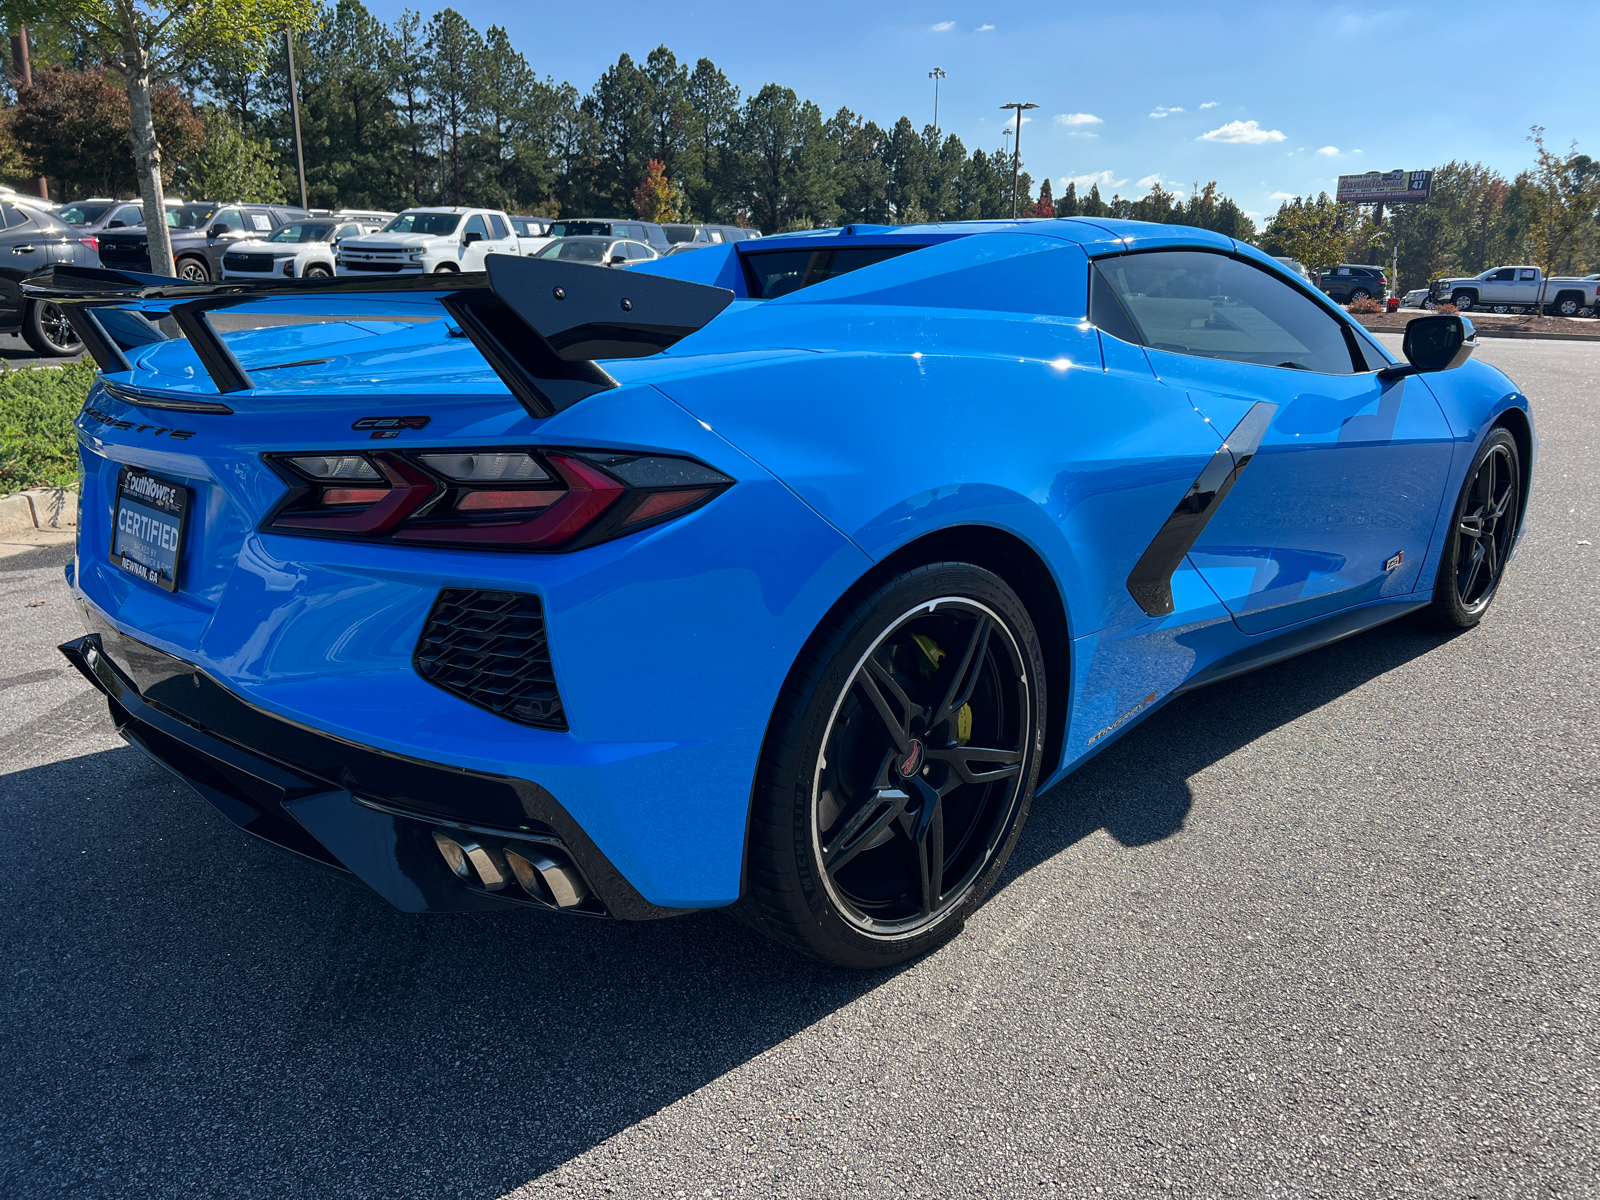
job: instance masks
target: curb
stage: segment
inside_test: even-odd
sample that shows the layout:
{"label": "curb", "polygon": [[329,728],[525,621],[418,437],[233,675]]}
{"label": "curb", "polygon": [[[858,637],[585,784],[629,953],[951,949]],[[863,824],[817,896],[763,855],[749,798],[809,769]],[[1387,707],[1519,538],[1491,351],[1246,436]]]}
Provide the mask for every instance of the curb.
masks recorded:
{"label": "curb", "polygon": [[[1474,322],[1475,333],[1478,337],[1515,338],[1533,340],[1600,341],[1600,320],[1595,320],[1595,332],[1577,331],[1539,331]],[[1358,318],[1358,322],[1369,332],[1404,335],[1405,326],[1396,327],[1370,324]],[[1418,311],[1417,316],[1428,315]]]}
{"label": "curb", "polygon": [[24,534],[40,531],[62,532],[75,529],[77,524],[78,496],[75,490],[56,488],[34,488],[0,497],[0,536]]}

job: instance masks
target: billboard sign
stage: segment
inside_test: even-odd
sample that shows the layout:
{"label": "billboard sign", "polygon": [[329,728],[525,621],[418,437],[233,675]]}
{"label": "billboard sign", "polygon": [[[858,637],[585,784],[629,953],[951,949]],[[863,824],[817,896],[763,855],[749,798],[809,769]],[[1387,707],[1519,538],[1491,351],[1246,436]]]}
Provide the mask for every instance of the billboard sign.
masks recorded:
{"label": "billboard sign", "polygon": [[1394,170],[1387,172],[1369,172],[1357,175],[1341,175],[1338,180],[1336,200],[1342,203],[1373,204],[1417,202],[1429,199],[1432,172]]}

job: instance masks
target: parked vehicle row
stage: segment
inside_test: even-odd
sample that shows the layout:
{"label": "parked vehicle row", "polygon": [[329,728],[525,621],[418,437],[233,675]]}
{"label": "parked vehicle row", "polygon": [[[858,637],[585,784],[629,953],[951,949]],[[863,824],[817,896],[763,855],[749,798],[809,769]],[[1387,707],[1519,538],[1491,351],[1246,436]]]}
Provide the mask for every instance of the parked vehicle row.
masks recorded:
{"label": "parked vehicle row", "polygon": [[359,217],[340,214],[281,226],[265,239],[246,239],[235,244],[222,256],[224,278],[260,279],[280,276],[288,278],[324,278],[335,276],[337,250],[341,243],[380,230],[396,214],[364,214]]}
{"label": "parked vehicle row", "polygon": [[20,197],[0,200],[0,333],[21,333],[28,346],[38,354],[53,357],[71,355],[82,349],[81,343],[66,321],[59,305],[47,300],[24,298],[22,282],[56,265],[66,263],[91,267],[100,265],[91,238],[81,236],[74,227],[43,207],[26,204]]}

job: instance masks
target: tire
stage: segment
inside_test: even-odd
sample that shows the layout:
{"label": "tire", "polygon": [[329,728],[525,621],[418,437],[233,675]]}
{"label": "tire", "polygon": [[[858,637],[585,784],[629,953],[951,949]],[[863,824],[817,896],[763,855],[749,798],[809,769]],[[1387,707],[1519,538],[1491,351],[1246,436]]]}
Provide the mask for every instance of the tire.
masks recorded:
{"label": "tire", "polygon": [[1476,303],[1476,297],[1469,291],[1457,291],[1452,294],[1451,303],[1456,306],[1458,310],[1465,312],[1470,311]]}
{"label": "tire", "polygon": [[1595,309],[1591,306],[1582,306],[1578,311],[1576,315],[1581,318],[1593,318],[1595,315]]}
{"label": "tire", "polygon": [[433,272],[437,274],[454,273],[459,273],[459,267],[455,264],[447,262],[439,264]]}
{"label": "tire", "polygon": [[21,332],[26,344],[41,357],[66,357],[80,353],[84,348],[82,341],[68,323],[60,306],[46,301],[28,301],[24,309]]}
{"label": "tire", "polygon": [[210,282],[212,277],[210,268],[207,262],[202,258],[194,256],[186,256],[178,259],[175,265],[179,278],[194,282]]}
{"label": "tire", "polygon": [[1564,296],[1557,301],[1556,310],[1559,315],[1566,317],[1573,317],[1578,315],[1582,307],[1580,299],[1570,296]]}
{"label": "tire", "polygon": [[1494,305],[1491,309],[1492,312],[1496,314],[1505,314],[1511,311],[1508,305]]}
{"label": "tire", "polygon": [[1350,294],[1348,303],[1354,303],[1358,301],[1370,298],[1371,293],[1365,289],[1356,288]]}
{"label": "tire", "polygon": [[[812,635],[786,680],[769,725],[754,786],[741,919],[784,945],[840,967],[884,968],[921,955],[955,935],[991,889],[1006,864],[1027,814],[1040,768],[1045,706],[1043,659],[1037,634],[1025,606],[1003,579],[968,563],[942,563],[908,570],[870,591],[843,599]],[[974,742],[994,754],[973,753]]]}
{"label": "tire", "polygon": [[333,270],[322,264],[312,264],[305,269],[303,277],[308,279],[315,278],[320,279],[333,277]]}
{"label": "tire", "polygon": [[1434,311],[1437,306],[1436,302],[1430,296],[1422,301],[1420,307],[1425,311]]}
{"label": "tire", "polygon": [[1520,522],[1522,478],[1519,447],[1510,433],[1501,426],[1490,431],[1475,455],[1452,513],[1450,530],[1436,579],[1433,604],[1427,612],[1437,623],[1449,628],[1468,628],[1478,624],[1495,597]]}

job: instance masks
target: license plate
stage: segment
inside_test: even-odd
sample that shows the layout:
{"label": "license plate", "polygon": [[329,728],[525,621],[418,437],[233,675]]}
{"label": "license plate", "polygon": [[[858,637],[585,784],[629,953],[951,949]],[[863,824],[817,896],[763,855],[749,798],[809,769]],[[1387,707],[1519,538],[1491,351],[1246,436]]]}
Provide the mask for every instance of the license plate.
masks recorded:
{"label": "license plate", "polygon": [[177,590],[177,580],[190,497],[186,487],[133,468],[124,467],[119,470],[110,558],[112,563],[146,581],[170,591]]}

